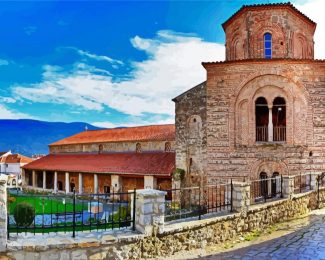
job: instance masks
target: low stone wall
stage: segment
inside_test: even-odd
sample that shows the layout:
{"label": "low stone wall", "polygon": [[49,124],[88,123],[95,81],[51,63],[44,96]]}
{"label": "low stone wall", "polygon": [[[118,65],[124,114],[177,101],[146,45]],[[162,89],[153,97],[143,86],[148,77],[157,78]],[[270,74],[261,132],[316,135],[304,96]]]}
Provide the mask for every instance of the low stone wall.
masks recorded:
{"label": "low stone wall", "polygon": [[[247,232],[264,229],[274,224],[293,219],[306,214],[312,210],[317,208],[317,192],[311,191],[306,193],[292,196],[292,199],[284,199],[250,207],[247,212],[237,213],[201,220],[170,224],[165,226],[165,233],[154,236],[146,237],[135,243],[119,247],[125,259],[132,259],[135,255],[142,258],[146,258],[159,255],[168,256],[172,255],[177,252],[183,250],[190,250],[196,248],[203,248],[207,245],[217,244],[231,240]],[[325,198],[325,189],[321,189],[321,197]]]}
{"label": "low stone wall", "polygon": [[[37,237],[29,235],[27,239],[22,236],[14,241],[8,241],[8,250],[14,251],[18,250],[39,251],[70,249],[79,250],[83,252],[86,250],[95,250],[100,246],[105,252],[105,257],[112,259],[135,259],[148,258],[156,256],[170,256],[179,251],[184,250],[189,250],[197,248],[203,248],[208,245],[214,245],[235,239],[239,236],[251,231],[264,229],[274,224],[289,220],[306,214],[312,210],[318,207],[317,199],[318,195],[317,191],[311,191],[306,193],[294,195],[289,198],[279,200],[247,207],[247,210],[241,210],[240,212],[223,215],[205,215],[203,220],[189,219],[179,222],[165,224],[163,232],[160,225],[155,225],[153,234],[139,234],[129,231],[126,233],[122,231],[109,233],[105,234],[101,233],[91,233],[82,235],[68,242],[68,239],[50,236],[46,240],[44,235]],[[146,211],[148,202],[153,194],[147,191],[142,191],[143,198],[138,201],[144,201],[137,206],[137,212]],[[320,199],[325,202],[325,188],[320,188]],[[49,246],[45,241],[56,241],[56,245]],[[158,196],[163,196],[159,192]]]}

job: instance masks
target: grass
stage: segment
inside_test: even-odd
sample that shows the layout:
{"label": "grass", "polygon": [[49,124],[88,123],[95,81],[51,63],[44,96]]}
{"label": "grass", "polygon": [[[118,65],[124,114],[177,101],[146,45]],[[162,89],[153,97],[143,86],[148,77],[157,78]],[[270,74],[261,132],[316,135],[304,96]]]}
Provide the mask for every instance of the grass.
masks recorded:
{"label": "grass", "polygon": [[[61,213],[68,212],[73,212],[73,204],[72,200],[68,202],[66,198],[65,201],[65,205],[63,202],[62,198],[60,198],[41,196],[42,197],[23,195],[25,196],[14,195],[10,195],[9,210],[10,214],[13,214],[15,208],[17,204],[21,202],[25,202],[31,205],[35,208],[36,212],[36,215],[41,214]],[[87,210],[88,206],[87,203],[81,204],[83,203],[76,203],[76,211],[79,212],[77,211]]]}

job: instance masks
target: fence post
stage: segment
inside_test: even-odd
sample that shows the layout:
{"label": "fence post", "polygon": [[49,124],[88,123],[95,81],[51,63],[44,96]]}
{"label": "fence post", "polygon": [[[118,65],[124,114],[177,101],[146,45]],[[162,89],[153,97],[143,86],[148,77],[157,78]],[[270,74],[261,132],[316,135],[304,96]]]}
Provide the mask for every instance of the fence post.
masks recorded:
{"label": "fence post", "polygon": [[320,180],[321,176],[319,174],[317,177],[317,208],[320,209]]}
{"label": "fence post", "polygon": [[286,198],[291,198],[291,197],[294,193],[294,176],[290,175],[292,176],[283,176],[282,191],[283,197]]}
{"label": "fence post", "polygon": [[201,220],[201,188],[199,185],[199,220]]}
{"label": "fence post", "polygon": [[233,182],[231,177],[231,188],[230,195],[231,207],[230,212],[233,212]]}
{"label": "fence post", "polygon": [[73,230],[72,237],[75,238],[75,223],[76,225],[75,220],[75,215],[76,211],[75,213],[76,196],[75,189],[73,189]]}
{"label": "fence post", "polygon": [[135,226],[136,230],[147,235],[151,235],[157,233],[162,233],[164,228],[165,201],[165,196],[168,192],[150,189],[142,189],[136,191],[137,200],[135,210]]}
{"label": "fence post", "polygon": [[5,178],[1,178],[0,181],[0,252],[6,252],[7,240],[9,236],[9,210],[7,213],[7,179]]}
{"label": "fence post", "polygon": [[283,177],[281,173],[281,182],[280,186],[281,190],[281,198],[283,198],[283,187],[282,189],[283,181]]}
{"label": "fence post", "polygon": [[233,182],[232,184],[233,188],[231,192],[232,193],[233,193],[232,198],[233,202],[232,203],[232,208],[234,211],[243,213],[247,212],[248,208],[250,205],[250,183],[246,182],[247,183],[239,182]]}
{"label": "fence post", "polygon": [[133,221],[133,225],[132,230],[135,231],[135,221],[136,205],[136,190],[134,187],[133,196],[133,203],[132,201],[133,205],[133,213],[132,211],[133,217],[132,215]]}

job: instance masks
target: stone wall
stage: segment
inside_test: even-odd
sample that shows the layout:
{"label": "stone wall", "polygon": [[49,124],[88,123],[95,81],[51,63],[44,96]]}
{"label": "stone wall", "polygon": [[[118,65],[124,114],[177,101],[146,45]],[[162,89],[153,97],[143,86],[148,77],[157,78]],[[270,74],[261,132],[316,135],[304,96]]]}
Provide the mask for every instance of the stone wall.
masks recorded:
{"label": "stone wall", "polygon": [[141,144],[141,151],[165,151],[165,146],[168,141],[171,146],[171,151],[174,151],[175,147],[175,141],[165,140],[167,141],[161,141],[139,142],[119,142],[99,143],[83,144],[61,145],[49,146],[50,153],[69,153],[92,152],[99,152],[99,146],[102,145],[102,152],[136,152],[136,144],[139,143]]}
{"label": "stone wall", "polygon": [[[214,245],[235,239],[247,232],[264,229],[274,224],[296,218],[304,215],[310,211],[317,208],[317,193],[313,191],[305,194],[296,195],[291,199],[285,199],[264,204],[251,206],[247,212],[231,214],[224,216],[217,217],[195,221],[166,225],[164,233],[154,236],[144,237],[136,243],[131,243],[127,245],[122,245],[119,249],[121,255],[126,259],[135,259],[133,256],[140,258],[145,258],[157,256],[171,256],[175,253],[182,250],[189,250],[197,248],[203,248],[208,245]],[[325,189],[321,189],[321,197],[325,198]]]}
{"label": "stone wall", "polygon": [[176,167],[185,170],[185,185],[190,186],[202,181],[205,175],[204,172],[206,167],[204,158],[206,149],[206,103],[206,86],[204,82],[182,94],[174,99],[176,112],[175,124],[176,130]]}
{"label": "stone wall", "polygon": [[226,60],[235,60],[259,58],[264,58],[264,43],[263,38],[265,33],[272,33],[272,58],[287,58],[310,59],[314,59],[314,44],[313,37],[315,28],[314,24],[297,12],[293,11],[291,7],[280,6],[280,7],[273,6],[272,8],[245,8],[242,12],[225,25],[226,39]]}

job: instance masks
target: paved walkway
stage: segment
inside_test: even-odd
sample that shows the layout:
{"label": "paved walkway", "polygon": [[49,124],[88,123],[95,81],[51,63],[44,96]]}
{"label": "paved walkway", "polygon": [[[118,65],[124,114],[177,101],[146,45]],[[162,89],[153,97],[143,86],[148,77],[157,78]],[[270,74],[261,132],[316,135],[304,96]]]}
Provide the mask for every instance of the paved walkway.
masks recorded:
{"label": "paved walkway", "polygon": [[261,259],[265,260],[270,259],[284,259],[288,260],[305,259],[310,259],[314,260],[319,259],[325,259],[325,209],[314,212],[315,213],[306,218],[300,220],[296,220],[282,225],[275,231],[268,235],[263,235],[254,241],[238,243],[231,249],[226,250],[219,247],[212,248],[208,248],[204,251],[180,255],[175,259],[193,259],[197,258],[209,260],[228,259],[252,259],[256,260]]}

